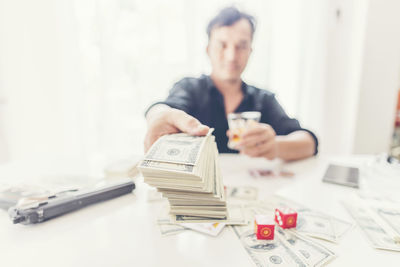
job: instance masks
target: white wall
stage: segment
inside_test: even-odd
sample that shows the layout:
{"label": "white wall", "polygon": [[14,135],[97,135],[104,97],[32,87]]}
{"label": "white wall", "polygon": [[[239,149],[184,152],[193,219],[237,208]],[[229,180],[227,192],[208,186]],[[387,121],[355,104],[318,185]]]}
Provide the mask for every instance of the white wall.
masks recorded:
{"label": "white wall", "polygon": [[[325,10],[321,9],[321,14],[325,14],[325,19],[321,19],[323,32],[320,36],[318,49],[321,56],[320,60],[316,59],[311,63],[318,63],[313,67],[308,67],[302,86],[303,98],[300,102],[300,116],[305,121],[316,126],[320,141],[320,149],[322,153],[335,154],[368,153],[388,152],[394,123],[395,108],[397,91],[400,87],[399,79],[400,75],[400,1],[358,0],[332,0],[326,2]],[[312,57],[304,57],[309,64]]]}
{"label": "white wall", "polygon": [[356,110],[356,114],[353,153],[369,153],[388,152],[394,127],[395,113],[395,109],[397,101],[397,93],[400,88],[400,1],[396,0],[388,0],[384,1],[374,0],[369,0],[370,4],[368,12],[364,45],[363,52],[363,62],[360,79],[360,92],[358,96],[358,105]]}
{"label": "white wall", "polygon": [[85,140],[82,138],[83,114],[80,110],[83,92],[82,83],[79,74],[80,67],[77,58],[77,51],[76,35],[73,22],[69,19],[70,5],[48,0],[38,1],[0,1],[0,35],[2,46],[0,52],[0,71],[2,75],[1,87],[6,99],[5,107],[2,111],[3,115],[6,139],[9,148],[11,158],[33,158],[46,156],[51,157],[62,154],[69,157],[81,157],[84,153]]}
{"label": "white wall", "polygon": [[321,151],[327,153],[335,154],[340,153],[349,154],[353,152],[352,136],[354,135],[356,117],[355,116],[360,88],[359,84],[360,74],[360,69],[362,66],[362,54],[364,43],[365,22],[367,14],[368,1],[362,0],[335,0],[329,2],[327,6],[326,21],[326,34],[325,77],[324,93],[321,100],[323,104],[321,107],[322,118],[320,131],[321,137]]}

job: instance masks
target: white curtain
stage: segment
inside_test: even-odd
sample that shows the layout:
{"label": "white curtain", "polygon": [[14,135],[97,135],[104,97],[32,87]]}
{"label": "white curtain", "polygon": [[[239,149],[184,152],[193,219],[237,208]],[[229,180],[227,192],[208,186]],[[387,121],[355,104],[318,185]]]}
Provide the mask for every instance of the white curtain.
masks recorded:
{"label": "white curtain", "polygon": [[256,0],[236,1],[156,0],[150,1],[128,0],[62,0],[12,1],[0,0],[0,101],[0,140],[1,152],[10,159],[49,157],[91,158],[100,160],[142,153],[146,124],[143,116],[146,107],[153,102],[165,98],[173,83],[185,76],[196,76],[211,71],[205,51],[207,43],[205,29],[209,21],[221,8],[233,4],[255,16],[258,22],[253,46],[254,50],[243,78],[250,84],[273,91],[289,114],[300,119],[303,125],[319,132],[323,129],[322,116],[325,80],[326,29],[327,25],[326,11],[329,1],[309,0]]}
{"label": "white curtain", "polygon": [[[143,116],[144,111],[152,102],[165,98],[173,83],[185,76],[195,76],[209,72],[209,66],[205,51],[207,42],[207,38],[205,30],[208,22],[222,7],[229,5],[230,1],[186,1],[182,0],[162,1],[90,1],[74,1],[74,7],[77,21],[78,41],[81,47],[83,67],[82,71],[90,80],[84,86],[102,92],[103,99],[99,108],[103,114],[100,124],[102,128],[99,137],[105,153],[129,153],[142,151],[142,143],[146,126]],[[266,87],[267,81],[269,30],[269,1],[244,1],[235,4],[260,18],[255,43],[255,52],[246,73],[246,77],[257,82],[261,87]]]}

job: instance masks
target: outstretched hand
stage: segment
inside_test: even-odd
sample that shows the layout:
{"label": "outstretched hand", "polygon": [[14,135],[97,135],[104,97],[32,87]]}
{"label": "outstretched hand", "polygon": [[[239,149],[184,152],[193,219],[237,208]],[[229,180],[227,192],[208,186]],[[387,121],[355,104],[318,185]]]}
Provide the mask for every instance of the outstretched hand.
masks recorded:
{"label": "outstretched hand", "polygon": [[187,133],[191,135],[200,136],[205,135],[209,132],[209,127],[200,123],[200,121],[181,110],[170,108],[167,109],[152,115],[149,121],[148,126],[148,130],[145,137],[144,148],[146,153],[153,143],[160,137],[167,134],[177,133],[182,132]]}

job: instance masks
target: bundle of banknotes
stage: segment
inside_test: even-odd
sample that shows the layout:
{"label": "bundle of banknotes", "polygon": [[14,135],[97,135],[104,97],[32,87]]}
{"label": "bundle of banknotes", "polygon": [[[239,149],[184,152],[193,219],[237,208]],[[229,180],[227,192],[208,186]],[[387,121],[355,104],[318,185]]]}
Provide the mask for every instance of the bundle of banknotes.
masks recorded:
{"label": "bundle of banknotes", "polygon": [[214,137],[211,130],[206,136],[193,136],[183,133],[166,135],[158,139],[152,146],[138,167],[144,178],[144,182],[152,186],[156,187],[169,202],[170,206],[170,213],[176,222],[204,222],[215,221],[226,222],[228,219],[228,212],[222,179],[218,162],[218,152]]}

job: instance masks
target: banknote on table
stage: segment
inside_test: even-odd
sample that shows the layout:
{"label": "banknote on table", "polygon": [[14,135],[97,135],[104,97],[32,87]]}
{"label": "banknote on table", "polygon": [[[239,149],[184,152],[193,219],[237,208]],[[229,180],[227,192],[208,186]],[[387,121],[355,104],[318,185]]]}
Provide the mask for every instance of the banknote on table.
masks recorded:
{"label": "banknote on table", "polygon": [[343,204],[349,213],[354,219],[371,244],[374,248],[395,251],[400,251],[400,209],[398,205],[393,205],[392,203],[361,200],[360,198],[356,198],[349,201],[343,202]]}
{"label": "banknote on table", "polygon": [[289,229],[285,230],[278,227],[277,230],[279,237],[283,239],[290,244],[289,248],[297,253],[304,262],[309,266],[322,266],[326,264],[332,260],[336,257],[335,253],[319,243],[318,243],[303,235],[298,233],[293,229]]}
{"label": "banknote on table", "polygon": [[160,231],[161,235],[164,236],[174,235],[190,230],[190,229],[183,226],[177,224],[165,223],[160,223],[162,224],[158,224]]}
{"label": "banknote on table", "polygon": [[168,212],[168,207],[164,206],[161,210],[160,214],[158,216],[157,223],[159,227],[162,236],[174,235],[185,232],[191,230],[212,236],[216,236],[224,229],[225,225],[224,223],[185,223],[179,224],[171,222],[170,216]]}
{"label": "banknote on table", "polygon": [[224,223],[198,223],[176,224],[172,224],[169,220],[166,222],[159,221],[158,225],[162,236],[176,235],[177,234],[185,232],[191,230],[215,237],[216,236],[224,229],[225,225]]}
{"label": "banknote on table", "polygon": [[225,225],[224,223],[188,223],[184,224],[181,224],[181,226],[185,227],[192,230],[215,237],[216,236],[224,229]]}
{"label": "banknote on table", "polygon": [[190,230],[190,229],[178,224],[171,223],[169,214],[167,206],[163,206],[160,211],[158,215],[157,222],[161,235],[164,236],[174,235]]}
{"label": "banknote on table", "polygon": [[378,222],[381,225],[392,235],[396,243],[400,243],[400,202],[396,201],[396,200],[385,197],[372,197],[368,195],[364,195],[363,201],[359,201],[363,198],[358,193],[358,202],[367,202],[365,203],[369,208],[373,216]]}
{"label": "banknote on table", "polygon": [[170,213],[176,220],[172,223],[181,222],[187,223],[196,222],[227,222],[228,216],[228,212],[222,177],[218,160],[218,151],[215,141],[215,137],[211,135],[213,128],[209,132],[206,136],[193,136],[183,133],[166,135],[159,138],[151,147],[138,167],[144,178],[144,182],[156,188],[164,197],[168,199],[170,206]]}
{"label": "banknote on table", "polygon": [[316,238],[317,238],[336,243],[340,241],[340,239],[347,231],[353,227],[353,224],[319,211],[313,210],[303,205],[291,200],[285,198],[280,196],[275,195],[265,200],[262,204],[258,205],[258,207],[263,207],[266,212],[273,210],[277,207],[281,206],[285,206],[290,207],[296,210],[298,214],[297,224],[296,231],[301,234]]}
{"label": "banknote on table", "polygon": [[335,258],[335,253],[323,246],[295,232],[291,230],[284,230],[278,227],[275,232],[275,236],[274,240],[257,240],[252,222],[245,226],[231,226],[231,228],[252,260],[255,266],[261,267],[266,266],[322,266]]}

